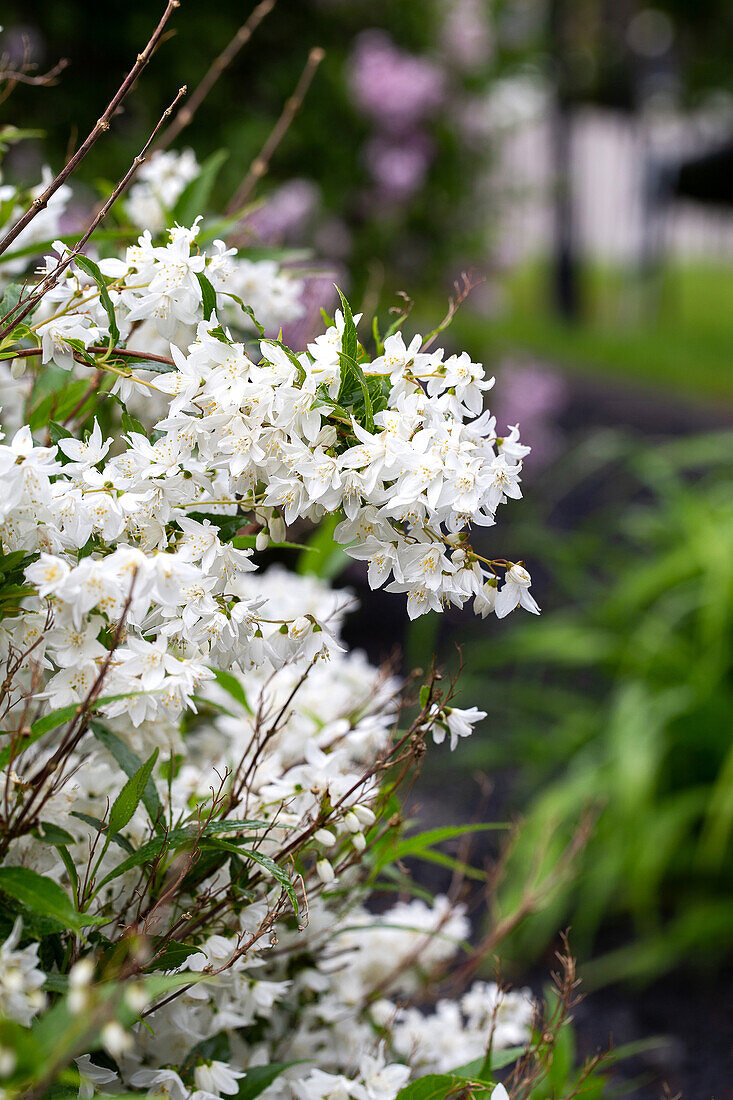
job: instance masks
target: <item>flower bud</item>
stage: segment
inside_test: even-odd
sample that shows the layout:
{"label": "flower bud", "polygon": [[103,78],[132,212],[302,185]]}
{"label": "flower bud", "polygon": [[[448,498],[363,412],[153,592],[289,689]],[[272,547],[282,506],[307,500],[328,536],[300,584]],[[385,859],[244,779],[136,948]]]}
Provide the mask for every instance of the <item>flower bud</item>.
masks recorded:
{"label": "flower bud", "polygon": [[17,1057],[14,1051],[6,1047],[0,1047],[0,1077],[8,1077],[14,1072],[17,1062]]}
{"label": "flower bud", "polygon": [[362,826],[371,826],[376,820],[376,816],[370,808],[364,805],[355,805],[352,810]]}
{"label": "flower bud", "polygon": [[314,840],[325,847],[331,847],[336,841],[336,836],[331,831],[321,828],[314,833]]}
{"label": "flower bud", "polygon": [[352,843],[354,848],[359,852],[363,852],[366,848],[366,839],[363,833],[359,832],[352,836]]}
{"label": "flower bud", "polygon": [[268,531],[266,529],[262,529],[257,534],[255,542],[256,550],[260,552],[265,550],[269,546],[270,538]]}
{"label": "flower bud", "polygon": [[269,526],[270,536],[274,542],[281,542],[285,540],[286,534],[286,526],[282,518],[275,514],[270,521]]}
{"label": "flower bud", "polygon": [[353,833],[357,833],[361,831],[361,824],[354,812],[350,811],[345,814],[343,821],[348,830]]}
{"label": "flower bud", "polygon": [[318,861],[316,865],[317,874],[323,884],[327,885],[335,881],[335,872],[330,862],[325,858]]}
{"label": "flower bud", "polygon": [[132,1040],[130,1036],[116,1020],[108,1023],[102,1028],[101,1037],[102,1044],[109,1055],[114,1058],[117,1058],[132,1047]]}

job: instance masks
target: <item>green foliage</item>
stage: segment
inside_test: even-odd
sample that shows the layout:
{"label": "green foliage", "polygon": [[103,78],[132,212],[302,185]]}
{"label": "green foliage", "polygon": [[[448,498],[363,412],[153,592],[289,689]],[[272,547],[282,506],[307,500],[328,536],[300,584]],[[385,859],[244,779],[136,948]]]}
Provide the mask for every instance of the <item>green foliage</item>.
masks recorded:
{"label": "green foliage", "polygon": [[95,736],[111,754],[131,781],[136,777],[143,777],[138,801],[142,801],[153,823],[158,822],[162,814],[162,808],[155,784],[152,779],[150,770],[145,775],[145,767],[142,762],[123,741],[110,731],[100,724],[95,722],[92,727]]}
{"label": "green foliage", "polygon": [[[730,793],[733,765],[729,720],[733,709],[733,502],[729,435],[690,439],[644,451],[632,450],[605,473],[624,503],[595,512],[579,531],[549,537],[544,526],[536,552],[552,570],[547,590],[556,593],[556,607],[531,626],[519,619],[500,645],[482,641],[466,647],[466,690],[483,693],[494,749],[493,763],[519,764],[529,789],[524,825],[509,866],[502,904],[512,907],[530,877],[552,868],[586,812],[594,818],[593,831],[572,877],[514,937],[513,952],[534,957],[557,931],[571,924],[573,949],[586,959],[597,948],[599,932],[611,922],[632,922],[622,947],[586,966],[583,975],[592,982],[654,976],[694,955],[700,963],[729,955],[733,947],[733,815]],[[567,484],[570,468],[591,472],[583,450],[551,474],[555,485]]]}
{"label": "green foliage", "polygon": [[0,892],[17,902],[26,910],[61,929],[70,929],[76,932],[93,925],[105,923],[106,919],[78,912],[66,893],[54,880],[29,869],[20,867],[0,867]]}
{"label": "green foliage", "polygon": [[120,792],[112,806],[109,818],[108,832],[113,835],[121,831],[130,821],[145,791],[146,786],[150,783],[153,769],[159,753],[158,747],[151,755],[129,779]]}

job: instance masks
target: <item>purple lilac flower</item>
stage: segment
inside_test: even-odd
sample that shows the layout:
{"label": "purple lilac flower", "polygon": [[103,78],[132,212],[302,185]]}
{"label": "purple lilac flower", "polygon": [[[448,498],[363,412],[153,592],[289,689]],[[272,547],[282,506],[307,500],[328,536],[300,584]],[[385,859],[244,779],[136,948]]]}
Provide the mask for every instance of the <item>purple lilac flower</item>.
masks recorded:
{"label": "purple lilac flower", "polygon": [[246,218],[246,226],[261,242],[274,244],[296,239],[302,234],[307,224],[313,216],[319,201],[318,188],[313,182],[305,179],[294,179],[277,188],[267,199],[265,203]]}
{"label": "purple lilac flower", "polygon": [[296,320],[283,325],[283,341],[290,347],[296,350],[304,349],[307,343],[315,338],[317,334],[323,331],[321,308],[332,314],[338,306],[338,296],[334,285],[345,286],[346,271],[329,268],[318,272],[306,278],[301,300],[304,310],[303,315]]}
{"label": "purple lilac flower", "polygon": [[423,182],[432,158],[432,142],[424,135],[418,131],[398,141],[386,136],[376,136],[367,143],[364,154],[369,171],[379,190],[381,198],[387,201],[397,201],[405,199],[417,191]]}
{"label": "purple lilac flower", "polygon": [[530,474],[547,466],[561,446],[561,436],[555,420],[567,403],[568,397],[567,385],[560,375],[539,362],[532,362],[509,360],[501,365],[501,387],[497,386],[496,395],[490,407],[497,418],[497,431],[519,422],[522,440],[531,445],[532,450],[525,460],[525,471]]}
{"label": "purple lilac flower", "polygon": [[438,64],[424,57],[418,57],[399,49],[384,31],[370,30],[362,33],[357,39],[350,61],[349,83],[355,104],[383,130],[402,134],[433,114],[443,102],[445,87],[445,74]]}

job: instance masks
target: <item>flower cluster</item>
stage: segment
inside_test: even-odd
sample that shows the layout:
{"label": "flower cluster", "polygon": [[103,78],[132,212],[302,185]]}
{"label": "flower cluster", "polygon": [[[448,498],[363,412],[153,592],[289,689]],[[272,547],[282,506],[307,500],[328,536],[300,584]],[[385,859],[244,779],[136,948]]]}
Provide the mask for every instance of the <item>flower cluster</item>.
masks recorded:
{"label": "flower cluster", "polygon": [[[255,845],[257,859],[264,865],[296,837],[307,837],[312,859],[305,920],[279,923],[276,938],[270,934],[280,884],[266,878],[245,903],[196,936],[180,969],[193,976],[217,975],[155,1009],[129,1034],[110,1024],[101,1033],[101,1044],[117,1065],[114,1072],[87,1054],[77,1059],[86,1096],[102,1086],[197,1100],[228,1097],[251,1066],[294,1063],[263,1095],[268,1100],[284,1097],[393,1098],[413,1073],[436,1072],[481,1056],[490,1038],[496,1050],[527,1042],[534,1007],[526,994],[506,994],[478,981],[458,1004],[441,1000],[433,1013],[408,1005],[420,992],[423,975],[447,968],[470,932],[464,909],[442,897],[401,902],[378,917],[358,901],[363,892],[354,871],[380,815],[379,781],[368,765],[390,746],[400,685],[339,644],[339,630],[351,594],[330,592],[322,583],[275,568],[246,577],[264,618],[301,611],[330,625],[331,660],[313,663],[307,653],[292,658],[275,672],[257,668],[201,683],[199,705],[206,715],[174,744],[168,783],[154,783],[164,818],[173,824],[188,819],[230,775],[225,794],[251,826],[267,829]],[[43,810],[44,829],[64,829],[67,856],[82,870],[87,863],[100,805],[113,803],[119,782],[108,736],[71,758],[67,784],[51,790]],[[0,994],[5,1017],[27,1024],[43,1005],[36,945],[18,951],[18,927],[0,951]],[[138,867],[133,858],[127,871],[114,849],[106,848],[95,868],[97,884],[87,900],[89,920],[114,905],[119,923],[134,921]],[[57,847],[28,836],[13,843],[5,865],[26,867],[60,882],[68,882],[68,863]],[[198,915],[201,898],[214,898],[233,884],[234,865],[223,863],[182,889],[176,912]],[[145,719],[134,729],[119,719],[107,725],[141,754],[164,749],[171,724]],[[70,972],[71,1014],[91,1012],[94,965],[89,955]],[[174,674],[179,658],[168,656],[145,663],[146,649],[137,646],[138,657],[116,652],[122,670],[137,661],[152,687]],[[146,809],[141,802],[125,828],[126,845],[150,845]],[[68,626],[52,628],[50,646],[55,662],[74,629],[72,609]],[[224,819],[211,822],[211,833],[237,838]],[[47,562],[33,566],[40,592],[57,581],[39,577]],[[314,829],[324,805],[336,808],[322,827]],[[20,797],[23,780],[17,776],[10,785],[11,797]],[[88,659],[100,658],[89,638],[95,624],[87,628]],[[434,727],[433,715],[425,713],[424,731]],[[87,614],[80,596],[77,622]],[[215,1041],[217,1058],[205,1053]],[[62,570],[66,584],[75,572]]]}
{"label": "flower cluster", "polygon": [[[499,504],[518,496],[524,447],[515,426],[501,436],[483,398],[494,382],[465,354],[445,354],[417,335],[408,345],[397,327],[368,354],[348,302],[304,351],[265,334],[257,293],[263,294],[274,329],[291,314],[298,284],[273,262],[253,263],[218,241],[206,252],[196,243],[205,230],[198,218],[191,228],[175,226],[162,242],[147,230],[121,257],[76,258],[24,322],[8,334],[0,352],[13,367],[3,381],[14,426],[0,441],[0,731],[0,889],[24,915],[0,951],[0,1011],[27,1029],[52,992],[70,1016],[97,1022],[73,1050],[83,1093],[132,1090],[190,1100],[215,1100],[237,1093],[241,1079],[266,1065],[278,1067],[262,1096],[393,1100],[412,1075],[437,1072],[528,1041],[533,1010],[531,999],[478,981],[459,1002],[439,1000],[433,1012],[419,1004],[426,976],[438,984],[471,932],[463,906],[446,898],[404,900],[376,916],[367,901],[386,866],[400,772],[420,758],[427,737],[455,746],[485,714],[459,706],[432,679],[412,721],[402,719],[402,683],[343,646],[340,627],[353,594],[260,562],[271,547],[290,548],[288,527],[332,520],[335,539],[353,559],[366,561],[370,585],[406,594],[409,616],[471,602],[478,615],[537,609],[523,564],[484,558],[469,543],[470,526],[492,526]],[[161,160],[131,198],[167,210],[183,169]],[[48,277],[66,251],[59,243],[39,274]],[[109,967],[124,992],[111,1010]]]}

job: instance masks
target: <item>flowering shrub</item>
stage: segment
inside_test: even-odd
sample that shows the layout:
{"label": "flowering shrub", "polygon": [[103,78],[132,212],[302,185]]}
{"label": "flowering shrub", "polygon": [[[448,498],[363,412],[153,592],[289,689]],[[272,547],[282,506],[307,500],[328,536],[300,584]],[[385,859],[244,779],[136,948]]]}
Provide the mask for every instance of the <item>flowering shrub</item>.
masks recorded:
{"label": "flowering shrub", "polygon": [[[73,250],[56,237],[67,196],[63,174],[28,202],[7,194],[0,260],[15,274],[40,247],[35,212],[53,239],[35,279],[4,284],[0,308],[0,393],[2,397],[0,552],[0,891],[5,901],[0,967],[0,1072],[5,1097],[126,1092],[205,1100],[229,1095],[374,1100],[491,1088],[494,1069],[519,1058],[526,1090],[540,1066],[532,998],[479,980],[452,999],[425,1001],[467,947],[471,927],[456,892],[433,898],[411,885],[399,860],[412,854],[464,867],[433,847],[465,828],[404,837],[398,792],[432,740],[455,748],[484,713],[454,706],[455,685],[431,673],[415,698],[392,674],[345,650],[340,634],[352,595],[262,561],[272,547],[287,555],[309,523],[367,565],[370,584],[404,595],[410,617],[470,602],[479,616],[537,609],[523,564],[483,558],[469,543],[471,524],[492,525],[499,504],[518,496],[523,447],[516,427],[500,435],[482,400],[492,383],[469,357],[431,349],[438,332],[404,341],[401,315],[382,340],[376,320],[362,340],[348,300],[305,350],[289,348],[275,331],[299,312],[300,280],[274,260],[252,261],[218,238],[228,225],[198,216],[181,225],[175,217],[205,191],[206,173],[189,152],[151,158],[124,201],[127,221],[150,224],[125,248],[118,232],[86,233]],[[369,896],[398,888],[402,899],[376,913]],[[132,179],[132,171],[91,223],[94,227]]]}

